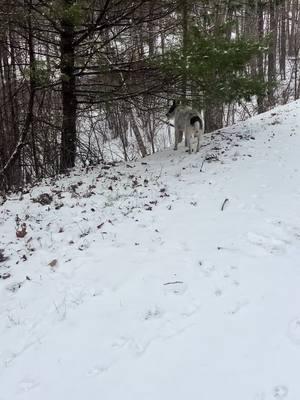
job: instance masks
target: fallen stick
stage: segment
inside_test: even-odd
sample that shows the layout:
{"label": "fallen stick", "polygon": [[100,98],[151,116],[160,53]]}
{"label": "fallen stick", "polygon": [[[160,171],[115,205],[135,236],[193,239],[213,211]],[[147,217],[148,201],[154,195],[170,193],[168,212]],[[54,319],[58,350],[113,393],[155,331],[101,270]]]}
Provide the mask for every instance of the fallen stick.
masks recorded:
{"label": "fallen stick", "polygon": [[221,211],[224,211],[225,206],[227,203],[228,201],[229,203],[229,199],[227,198],[226,198],[223,203],[221,209]]}

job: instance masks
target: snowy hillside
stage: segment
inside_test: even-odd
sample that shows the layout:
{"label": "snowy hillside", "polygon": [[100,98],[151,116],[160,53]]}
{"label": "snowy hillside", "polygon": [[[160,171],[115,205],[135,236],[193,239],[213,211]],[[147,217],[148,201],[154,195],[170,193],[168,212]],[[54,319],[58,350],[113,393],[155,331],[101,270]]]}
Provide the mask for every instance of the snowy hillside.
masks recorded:
{"label": "snowy hillside", "polygon": [[300,102],[296,102],[204,138],[200,153],[189,156],[183,149],[164,151],[140,162],[100,166],[90,171],[76,171],[71,176],[47,182],[20,196],[12,196],[0,208],[0,295],[0,400],[81,400],[86,399],[121,400],[245,400],[300,399],[299,367],[300,359]]}

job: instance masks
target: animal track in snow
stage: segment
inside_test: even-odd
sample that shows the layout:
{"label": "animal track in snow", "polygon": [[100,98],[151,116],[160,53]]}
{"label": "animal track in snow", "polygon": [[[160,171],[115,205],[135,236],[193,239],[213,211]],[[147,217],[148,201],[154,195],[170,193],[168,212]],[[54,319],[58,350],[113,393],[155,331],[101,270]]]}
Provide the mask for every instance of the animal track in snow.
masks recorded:
{"label": "animal track in snow", "polygon": [[29,379],[25,379],[21,381],[19,385],[19,392],[28,392],[39,386],[39,383],[33,380]]}
{"label": "animal track in snow", "polygon": [[229,314],[234,315],[238,313],[245,307],[249,304],[249,301],[248,300],[244,300],[242,301],[238,301],[234,307],[229,311]]}
{"label": "animal track in snow", "polygon": [[103,373],[109,369],[109,366],[105,367],[106,366],[97,366],[97,365],[93,367],[87,372],[87,376],[92,377],[99,375]]}
{"label": "animal track in snow", "polygon": [[280,220],[276,220],[278,221],[269,221],[279,232],[282,236],[287,237],[291,242],[293,239],[300,240],[300,227],[288,224]]}
{"label": "animal track in snow", "polygon": [[267,236],[251,232],[248,232],[247,236],[250,243],[257,246],[261,248],[267,252],[273,254],[284,254],[286,250],[286,246],[290,243],[288,241]]}
{"label": "animal track in snow", "polygon": [[212,275],[215,271],[216,270],[215,266],[211,265],[204,264],[202,261],[199,261],[199,264],[201,271],[205,277],[211,277]]}
{"label": "animal track in snow", "polygon": [[288,388],[284,385],[278,385],[273,388],[272,393],[274,399],[281,400],[287,397],[288,395]]}
{"label": "animal track in snow", "polygon": [[147,311],[144,317],[144,319],[148,321],[148,320],[157,319],[161,317],[162,315],[162,311],[157,307],[154,308]]}

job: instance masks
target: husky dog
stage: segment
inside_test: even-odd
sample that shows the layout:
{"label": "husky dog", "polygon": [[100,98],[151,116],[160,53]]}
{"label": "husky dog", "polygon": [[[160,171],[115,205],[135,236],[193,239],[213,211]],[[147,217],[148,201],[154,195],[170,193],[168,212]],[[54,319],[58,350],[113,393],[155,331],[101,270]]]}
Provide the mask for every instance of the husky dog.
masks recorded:
{"label": "husky dog", "polygon": [[175,143],[174,150],[178,149],[178,143],[182,143],[183,131],[185,135],[185,145],[189,150],[190,155],[192,151],[192,140],[197,137],[197,144],[196,151],[199,152],[200,144],[200,136],[204,131],[204,122],[200,112],[191,108],[192,107],[184,106],[179,104],[174,100],[172,105],[170,109],[166,115],[168,119],[174,119],[175,125]]}

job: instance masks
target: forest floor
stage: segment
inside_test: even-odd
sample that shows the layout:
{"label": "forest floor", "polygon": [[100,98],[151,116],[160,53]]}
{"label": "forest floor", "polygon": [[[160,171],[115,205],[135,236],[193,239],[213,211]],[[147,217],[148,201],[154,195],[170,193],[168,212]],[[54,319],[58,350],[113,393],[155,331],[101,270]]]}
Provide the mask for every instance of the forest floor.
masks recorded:
{"label": "forest floor", "polygon": [[0,346],[0,400],[81,400],[86,399],[121,400],[265,400],[300,400],[299,366],[300,362],[300,102],[295,102],[204,137],[200,153],[189,155],[181,148],[176,152],[170,149],[137,162],[107,164],[85,170],[76,169],[70,176],[46,181],[20,195],[12,195],[0,208]]}

